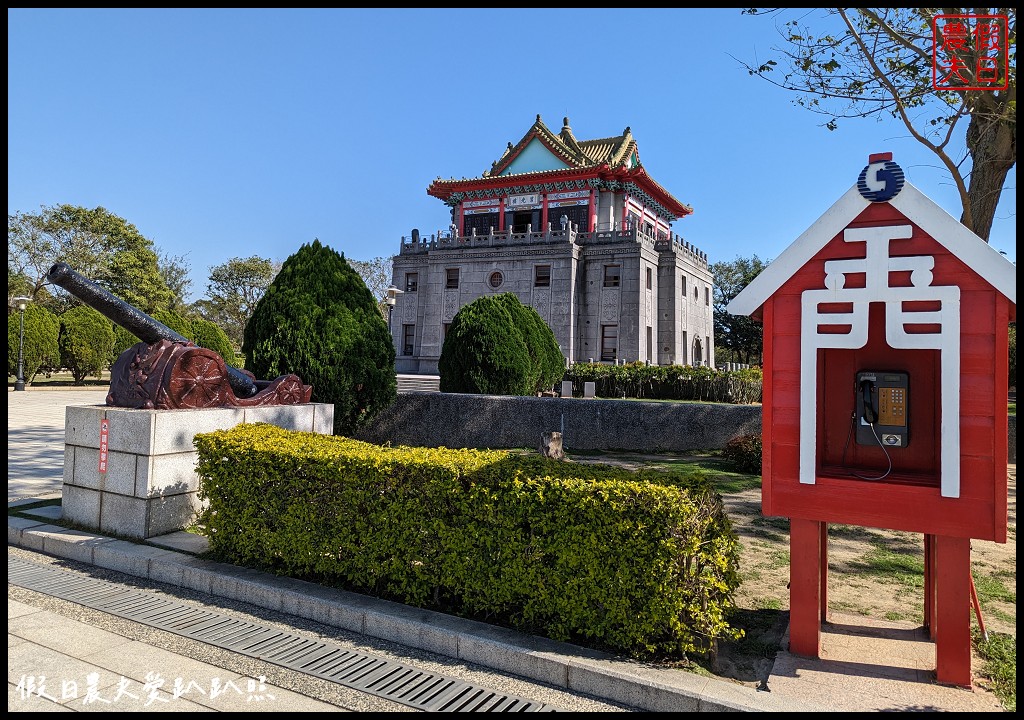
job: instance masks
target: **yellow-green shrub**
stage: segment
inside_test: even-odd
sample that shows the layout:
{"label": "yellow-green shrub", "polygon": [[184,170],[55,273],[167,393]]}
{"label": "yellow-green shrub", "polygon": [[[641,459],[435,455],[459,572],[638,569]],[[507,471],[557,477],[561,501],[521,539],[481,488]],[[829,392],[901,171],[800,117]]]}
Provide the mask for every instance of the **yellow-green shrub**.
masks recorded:
{"label": "yellow-green shrub", "polygon": [[664,477],[604,466],[578,465],[500,451],[377,446],[342,437],[285,431],[271,425],[255,424],[196,436],[202,497],[210,502],[203,518],[212,551],[221,559],[507,626],[532,633],[643,657],[705,653],[719,637],[734,636],[727,619],[737,582],[737,542],[717,494],[701,477]]}

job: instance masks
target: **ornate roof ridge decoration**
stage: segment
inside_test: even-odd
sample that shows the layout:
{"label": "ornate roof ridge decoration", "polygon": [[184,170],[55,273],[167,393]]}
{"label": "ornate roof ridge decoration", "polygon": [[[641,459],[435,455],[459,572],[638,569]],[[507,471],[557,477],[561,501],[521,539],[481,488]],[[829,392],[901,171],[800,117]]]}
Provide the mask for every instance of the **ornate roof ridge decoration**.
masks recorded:
{"label": "ornate roof ridge decoration", "polygon": [[569,119],[567,116],[563,118],[563,126],[559,136],[563,143],[581,155],[585,154],[573,134],[569,124]]}
{"label": "ornate roof ridge decoration", "polygon": [[[635,154],[637,166],[639,166],[639,155],[636,142],[631,133],[631,129],[628,125],[621,135],[598,139],[580,141],[581,150],[597,164],[602,164],[606,163],[609,167],[614,168],[627,164],[631,156]],[[603,154],[602,149],[606,150]]]}
{"label": "ornate roof ridge decoration", "polygon": [[[571,167],[578,168],[590,167],[603,164],[625,153],[624,148],[632,138],[628,126],[623,136],[609,140],[587,141],[577,141],[569,125],[569,117],[563,118],[563,128],[559,134],[553,133],[546,125],[538,114],[534,123],[520,141],[515,146],[510,142],[500,159],[492,164],[491,170],[483,172],[483,177],[498,177],[534,139],[538,139],[554,154]],[[615,152],[606,153],[606,157],[596,156],[595,149],[609,142],[617,142],[619,145]]]}
{"label": "ornate roof ridge decoration", "polygon": [[[439,177],[427,188],[427,193],[454,207],[464,200],[499,198],[511,194],[597,188],[614,191],[621,191],[627,182],[632,182],[634,196],[642,197],[656,213],[670,222],[694,212],[692,207],[680,201],[648,175],[640,160],[636,142],[628,125],[622,135],[579,141],[573,133],[567,117],[563,118],[563,126],[559,134],[553,134],[538,115],[530,129],[516,145],[509,143],[501,158],[493,164],[491,170],[476,178],[452,178],[444,180]],[[569,167],[524,172],[501,175],[535,138]],[[576,181],[572,176],[587,176]],[[517,186],[509,187],[510,182],[517,182]]]}

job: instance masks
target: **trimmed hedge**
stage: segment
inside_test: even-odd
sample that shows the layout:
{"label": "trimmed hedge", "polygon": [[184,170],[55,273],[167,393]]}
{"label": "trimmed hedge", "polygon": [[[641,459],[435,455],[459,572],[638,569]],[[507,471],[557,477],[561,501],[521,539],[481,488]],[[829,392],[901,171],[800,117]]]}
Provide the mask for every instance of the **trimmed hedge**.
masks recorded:
{"label": "trimmed hedge", "polygon": [[739,635],[727,622],[738,579],[738,545],[719,496],[704,477],[632,472],[609,466],[565,463],[503,451],[378,446],[343,437],[288,431],[264,423],[196,435],[201,497],[209,503],[201,518],[213,553],[220,559],[501,625],[557,639],[642,657],[711,653],[717,639]]}
{"label": "trimmed hedge", "polygon": [[636,362],[619,365],[588,363],[573,364],[566,372],[564,379],[572,381],[574,395],[583,396],[585,382],[595,382],[596,397],[617,398],[691,400],[743,404],[762,402],[762,372],[758,367],[732,371],[722,371],[703,366],[657,366]]}
{"label": "trimmed hedge", "polygon": [[191,320],[192,333],[188,336],[197,346],[212,350],[221,356],[227,365],[238,368],[238,361],[228,336],[222,328],[211,321],[204,318],[199,317]]}
{"label": "trimmed hedge", "polygon": [[522,334],[531,360],[531,377],[533,392],[551,391],[562,378],[565,368],[565,360],[553,332],[535,308],[522,303],[514,293],[508,292],[497,295],[496,299],[502,302],[512,317],[516,329]]}

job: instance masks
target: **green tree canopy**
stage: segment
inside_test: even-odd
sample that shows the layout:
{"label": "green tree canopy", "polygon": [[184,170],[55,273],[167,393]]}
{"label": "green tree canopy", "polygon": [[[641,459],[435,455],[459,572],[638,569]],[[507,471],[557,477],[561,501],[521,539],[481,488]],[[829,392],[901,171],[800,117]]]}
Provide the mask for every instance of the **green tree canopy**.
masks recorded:
{"label": "green tree canopy", "polygon": [[712,263],[711,268],[714,277],[713,296],[713,316],[716,350],[719,361],[733,361],[748,364],[760,364],[762,360],[762,325],[751,317],[729,314],[725,307],[769,264],[755,255],[749,258],[737,257],[733,261]]}
{"label": "green tree canopy", "polygon": [[[209,320],[183,312],[177,312],[173,310],[162,310],[151,314],[153,319],[199,346],[217,352],[228,365],[235,367],[239,362],[230,341],[222,329]],[[139,338],[124,328],[115,324],[114,329],[115,339],[112,354],[111,364],[126,350],[139,342]]]}
{"label": "green tree canopy", "polygon": [[237,367],[239,363],[234,351],[232,344],[223,329],[214,323],[204,318],[192,318],[191,324],[192,334],[186,336],[198,346],[217,352],[224,360],[227,365]]}
{"label": "green tree canopy", "polygon": [[192,284],[189,274],[190,270],[186,257],[182,255],[172,256],[161,252],[158,262],[158,271],[163,281],[169,289],[171,297],[167,308],[171,310],[181,312],[186,310],[187,300]]}
{"label": "green tree canopy", "polygon": [[[987,241],[1005,181],[1016,160],[1015,8],[866,8],[824,9],[816,15],[807,10],[765,9],[751,8],[742,12],[751,15],[796,15],[778,27],[784,46],[773,49],[779,54],[784,71],[777,73],[778,61],[742,63],[748,71],[796,94],[795,104],[828,117],[825,127],[835,129],[840,118],[892,116],[900,119],[913,138],[933,152],[956,184],[962,203],[961,223]],[[977,87],[979,60],[989,52],[976,42],[964,42],[962,49],[936,48],[932,21],[939,15],[1000,15],[1007,18],[1009,51],[1009,76],[1000,57],[990,87],[1008,86],[993,90],[934,89],[933,68],[937,57],[962,65],[964,77]],[[963,157],[956,150],[961,137],[967,150]],[[977,22],[971,24],[972,38],[977,35]]]}
{"label": "green tree canopy", "polygon": [[205,296],[192,307],[201,316],[219,326],[236,348],[240,348],[244,340],[245,327],[257,304],[266,292],[279,269],[278,265],[269,259],[253,256],[246,258],[235,257],[222,264],[211,268]]}
{"label": "green tree canopy", "polygon": [[349,260],[350,264],[362,278],[374,297],[383,316],[387,320],[387,291],[392,283],[392,262],[390,258],[376,257],[370,260]]}
{"label": "green tree canopy", "polygon": [[395,351],[389,331],[374,298],[359,275],[340,253],[314,240],[289,257],[255,308],[244,332],[243,350],[247,369],[263,380],[294,373],[313,388],[313,401],[334,404],[335,434],[350,434],[396,400]]}
{"label": "green tree canopy", "polygon": [[[31,303],[26,305],[24,316],[23,368],[25,381],[30,384],[39,371],[53,369],[60,365],[59,347],[58,343],[60,323],[57,317],[45,307]],[[8,315],[8,376],[17,377],[18,354],[21,343],[21,312],[17,312]]]}
{"label": "green tree canopy", "polygon": [[114,332],[112,323],[97,311],[84,305],[78,305],[65,312],[60,318],[59,347],[62,366],[70,371],[76,384],[80,384],[90,375],[100,377],[102,370],[108,368],[113,360]]}
{"label": "green tree canopy", "polygon": [[[53,263],[64,261],[74,270],[140,310],[149,313],[168,307],[172,300],[172,293],[161,274],[153,242],[145,237],[131,224],[101,207],[89,209],[65,204],[51,207],[43,206],[38,214],[18,213],[9,216],[8,245],[9,272],[23,277],[30,284],[29,296],[35,299],[44,288],[53,286],[46,277]],[[62,309],[78,303],[60,288],[53,293]]]}

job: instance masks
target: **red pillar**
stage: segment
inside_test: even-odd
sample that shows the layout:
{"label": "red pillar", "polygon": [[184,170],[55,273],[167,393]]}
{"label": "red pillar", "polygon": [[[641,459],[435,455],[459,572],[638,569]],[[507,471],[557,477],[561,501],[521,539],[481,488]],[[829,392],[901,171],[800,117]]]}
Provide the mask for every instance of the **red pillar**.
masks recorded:
{"label": "red pillar", "polygon": [[935,594],[934,579],[935,575],[934,558],[934,535],[924,534],[924,614],[923,623],[929,634],[930,639],[935,640]]}
{"label": "red pillar", "polygon": [[597,192],[595,188],[591,188],[589,199],[588,214],[587,232],[591,233],[596,231],[597,205],[596,207],[597,197]]}
{"label": "red pillar", "polygon": [[790,653],[807,657],[820,657],[822,585],[822,553],[823,523],[810,520],[790,519]]}
{"label": "red pillar", "polygon": [[828,575],[828,524],[822,521],[820,524],[820,591],[820,620],[827,623],[828,599],[827,585]]}
{"label": "red pillar", "polygon": [[970,539],[935,535],[934,541],[935,571],[934,575],[935,603],[936,680],[941,683],[966,687],[971,687],[971,644],[970,621],[972,608],[970,594]]}

